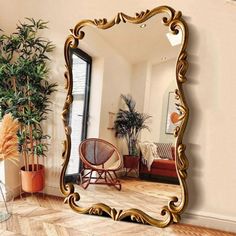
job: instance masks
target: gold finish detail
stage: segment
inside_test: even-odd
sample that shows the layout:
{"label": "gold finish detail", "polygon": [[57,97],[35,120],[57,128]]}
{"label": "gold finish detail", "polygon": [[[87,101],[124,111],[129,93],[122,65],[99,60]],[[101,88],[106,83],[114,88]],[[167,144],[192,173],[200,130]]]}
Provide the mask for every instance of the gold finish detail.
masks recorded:
{"label": "gold finish detail", "polygon": [[[182,13],[167,6],[160,6],[152,10],[148,10],[136,13],[134,17],[129,16],[123,13],[118,13],[116,17],[110,21],[106,19],[84,20],[79,22],[71,31],[71,33],[66,40],[64,47],[64,51],[66,66],[66,70],[65,75],[66,83],[65,87],[67,91],[66,101],[63,108],[62,117],[65,133],[64,149],[62,154],[64,161],[60,178],[60,189],[65,197],[65,203],[68,203],[73,210],[79,213],[95,215],[109,215],[113,220],[118,221],[129,218],[133,221],[139,222],[144,224],[148,224],[163,228],[174,222],[179,222],[181,213],[183,212],[188,202],[188,198],[186,180],[187,175],[188,161],[185,155],[185,150],[186,146],[182,143],[184,133],[187,123],[189,115],[189,110],[184,95],[182,85],[186,80],[185,74],[188,68],[186,48],[188,39],[188,29],[186,24],[182,17]],[[176,168],[182,193],[181,201],[178,201],[178,197],[172,197],[167,206],[164,206],[161,211],[162,219],[158,220],[153,218],[139,209],[117,210],[102,203],[95,204],[87,208],[83,208],[78,205],[81,196],[75,190],[73,184],[65,184],[64,179],[65,173],[69,162],[71,146],[71,129],[69,126],[69,115],[70,107],[73,101],[72,90],[73,83],[72,78],[72,69],[69,57],[70,48],[77,48],[80,40],[82,40],[85,34],[82,30],[83,27],[88,26],[92,26],[101,29],[107,29],[121,22],[136,24],[140,24],[146,21],[153,16],[161,13],[166,13],[169,17],[162,17],[163,24],[168,27],[173,34],[177,34],[181,30],[183,40],[180,53],[177,60],[176,69],[176,80],[178,89],[175,91],[178,102],[177,106],[181,112],[181,123],[175,130],[174,135],[176,138]]]}

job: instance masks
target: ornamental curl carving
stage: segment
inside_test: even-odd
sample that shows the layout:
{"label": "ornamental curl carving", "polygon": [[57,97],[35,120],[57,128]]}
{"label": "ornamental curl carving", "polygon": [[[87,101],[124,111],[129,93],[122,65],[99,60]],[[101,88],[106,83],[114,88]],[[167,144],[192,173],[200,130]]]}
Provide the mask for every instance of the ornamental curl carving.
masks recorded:
{"label": "ornamental curl carving", "polygon": [[187,57],[187,53],[184,51],[183,53],[182,51],[178,59],[177,67],[176,68],[178,81],[182,83],[186,82],[186,80],[187,80],[185,75],[187,71],[188,67]]}

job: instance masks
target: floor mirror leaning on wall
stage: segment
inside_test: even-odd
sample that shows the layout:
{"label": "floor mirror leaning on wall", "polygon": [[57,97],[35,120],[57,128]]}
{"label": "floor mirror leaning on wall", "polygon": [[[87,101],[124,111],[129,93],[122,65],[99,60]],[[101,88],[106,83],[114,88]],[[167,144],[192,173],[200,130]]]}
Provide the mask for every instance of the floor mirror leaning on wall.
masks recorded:
{"label": "floor mirror leaning on wall", "polygon": [[113,19],[82,20],[73,28],[65,43],[64,49],[66,65],[65,75],[67,95],[62,114],[65,133],[63,157],[64,161],[60,181],[61,191],[65,197],[65,201],[74,210],[79,213],[91,214],[111,217],[114,221],[129,220],[160,227],[164,227],[173,222],[177,223],[186,206],[188,198],[186,182],[188,162],[185,155],[185,146],[182,142],[189,114],[189,110],[184,96],[183,85],[186,80],[185,74],[187,70],[186,51],[188,36],[187,26],[180,11],[176,11],[170,7],[162,6],[150,10],[146,10],[131,16],[119,12]]}

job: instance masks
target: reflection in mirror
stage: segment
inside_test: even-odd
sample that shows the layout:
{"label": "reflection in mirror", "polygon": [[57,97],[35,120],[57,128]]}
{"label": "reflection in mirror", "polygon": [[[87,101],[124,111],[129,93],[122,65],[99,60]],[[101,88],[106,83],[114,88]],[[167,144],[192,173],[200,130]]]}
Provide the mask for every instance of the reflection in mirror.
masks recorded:
{"label": "reflection in mirror", "polygon": [[[181,18],[181,13],[164,6],[148,11],[142,12],[133,18],[121,13],[109,23],[106,19],[92,21],[86,20],[78,23],[65,43],[65,57],[68,69],[66,76],[68,83],[68,94],[63,115],[67,139],[65,143],[65,162],[62,172],[63,184],[70,182],[75,184],[61,185],[61,189],[71,207],[78,212],[102,215],[108,215],[115,220],[129,219],[162,227],[166,226],[172,221],[177,222],[186,202],[186,186],[185,182],[187,165],[187,161],[184,154],[185,146],[181,143],[188,116],[188,109],[183,98],[182,84],[185,80],[185,73],[187,69],[186,55],[185,51],[186,45],[185,23]],[[82,56],[78,54],[76,50],[82,52]],[[69,110],[68,122],[66,115]]]}
{"label": "reflection in mirror", "polygon": [[[117,164],[117,155],[110,155],[111,150],[98,142],[87,144],[84,157],[86,161],[81,162],[78,151],[80,141],[87,137],[82,135],[84,107],[84,97],[87,63],[76,55],[72,53],[73,93],[73,101],[71,109],[70,124],[72,129],[71,140],[71,156],[67,171],[76,177],[76,187],[81,196],[80,205],[84,207],[100,202],[107,204],[117,209],[140,208],[153,217],[157,217],[163,205],[167,205],[172,196],[177,196],[180,200],[181,194],[175,163],[175,140],[173,134],[179,114],[175,104],[175,89],[177,88],[175,76],[175,67],[182,40],[180,34],[174,35],[163,25],[161,20],[164,15],[158,15],[150,19],[143,24],[122,24],[106,30],[101,30],[91,27],[84,27],[85,36],[78,47],[93,58],[89,112],[90,121],[89,121],[87,138],[97,138],[105,140],[117,147],[119,152],[123,158],[123,166]],[[135,155],[128,155],[128,146],[125,139],[116,139],[114,129],[108,129],[109,119],[109,113],[117,113],[120,109],[125,109],[127,115],[127,106],[121,98],[121,94],[129,94],[135,103],[135,113],[151,115],[151,119],[147,119],[145,124],[149,128],[141,130],[137,145],[140,152]],[[134,121],[134,129],[137,122],[129,115],[129,123]],[[117,191],[117,187],[120,181],[122,190]],[[114,172],[105,170],[113,170],[111,166],[117,166]],[[93,153],[96,147],[96,154]],[[99,170],[95,170],[99,165]]]}
{"label": "reflection in mirror", "polygon": [[71,138],[72,142],[71,143],[70,158],[65,177],[65,182],[76,182],[78,175],[82,168],[80,159],[78,157],[78,147],[81,141],[87,137],[87,129],[89,109],[89,89],[90,85],[91,73],[92,58],[87,54],[81,50],[77,48],[78,49],[71,49],[70,51],[72,68],[73,80],[73,89],[72,87],[73,102],[71,106],[69,118],[69,124],[72,128],[71,133]]}

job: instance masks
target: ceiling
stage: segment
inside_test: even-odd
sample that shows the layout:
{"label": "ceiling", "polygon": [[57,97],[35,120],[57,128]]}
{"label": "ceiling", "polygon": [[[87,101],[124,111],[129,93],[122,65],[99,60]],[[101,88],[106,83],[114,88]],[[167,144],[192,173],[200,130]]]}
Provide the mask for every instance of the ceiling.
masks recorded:
{"label": "ceiling", "polygon": [[172,58],[176,58],[180,49],[180,45],[175,46],[171,46],[170,42],[167,37],[167,34],[169,31],[168,27],[164,26],[162,22],[162,17],[160,15],[156,15],[145,22],[145,28],[140,26],[144,24],[136,24],[124,23],[122,22],[118,25],[116,25],[111,28],[106,30],[102,30],[90,27],[87,27],[82,30],[86,32],[92,30],[101,36],[106,43],[107,43],[127,59],[130,63],[134,64],[143,61],[161,62]]}

